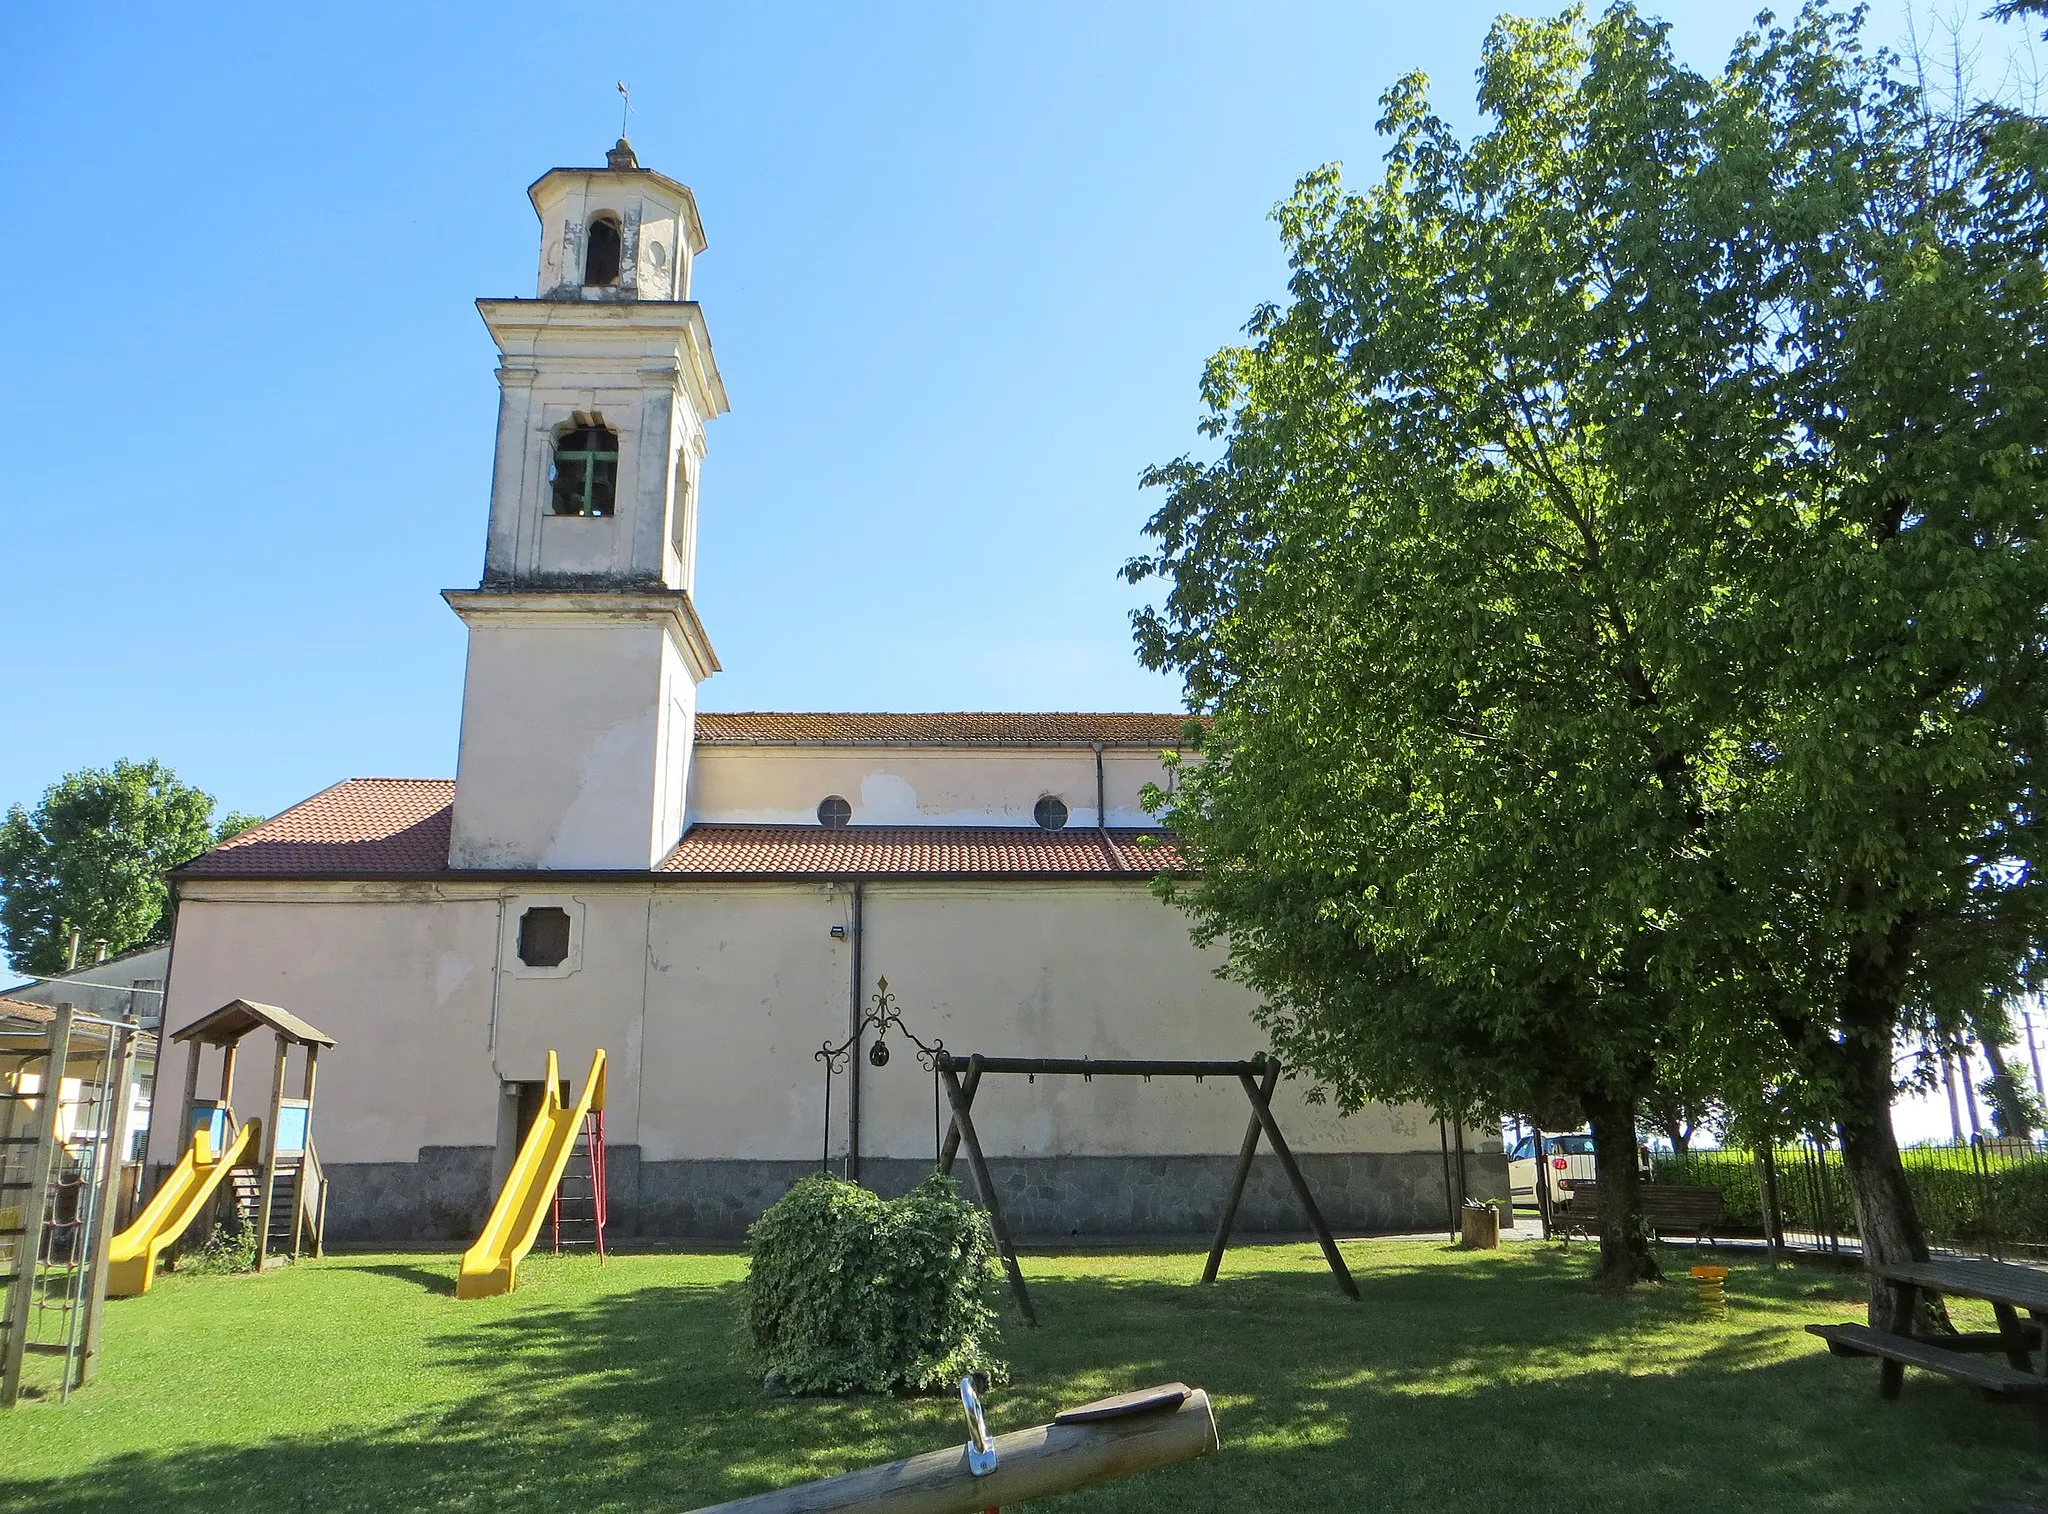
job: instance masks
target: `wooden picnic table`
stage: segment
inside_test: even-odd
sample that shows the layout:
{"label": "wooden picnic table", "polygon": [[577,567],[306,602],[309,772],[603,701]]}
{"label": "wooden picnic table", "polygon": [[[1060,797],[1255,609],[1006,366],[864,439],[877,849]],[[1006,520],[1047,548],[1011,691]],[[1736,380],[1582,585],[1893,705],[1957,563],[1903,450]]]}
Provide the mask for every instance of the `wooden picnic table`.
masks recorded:
{"label": "wooden picnic table", "polygon": [[[1895,1301],[1894,1319],[1913,1320],[1922,1294],[1990,1301],[2000,1326],[1996,1332],[1933,1333],[1880,1331],[1861,1324],[1807,1326],[1836,1354],[1874,1356],[1881,1360],[1880,1395],[1889,1400],[1900,1396],[1905,1365],[1915,1365],[1972,1385],[1990,1399],[2033,1402],[2044,1442],[2048,1444],[2048,1377],[2035,1372],[2031,1353],[2048,1338],[2048,1271],[1988,1260],[1946,1259],[1923,1262],[1867,1262],[1868,1272],[1891,1290]],[[2004,1354],[2006,1365],[1978,1360],[1979,1354]],[[2043,1367],[2048,1371],[2048,1349],[2043,1352]],[[2032,1318],[2021,1321],[2022,1310]]]}
{"label": "wooden picnic table", "polygon": [[[1867,1265],[1871,1274],[1888,1284],[1897,1299],[1896,1319],[1912,1319],[1921,1294],[1977,1299],[1991,1303],[1999,1326],[1998,1332],[1928,1337],[1929,1342],[1954,1351],[2002,1351],[2014,1369],[2032,1373],[2031,1351],[2040,1341],[2040,1323],[2048,1314],[2048,1271],[1984,1259],[1932,1259],[1926,1262],[1873,1262]],[[2021,1323],[2019,1312],[2026,1311],[2035,1322],[2033,1328]]]}
{"label": "wooden picnic table", "polygon": [[1978,1259],[1939,1259],[1926,1262],[1869,1263],[1868,1271],[1886,1281],[1945,1296],[1964,1297],[2005,1304],[2034,1315],[2048,1315],[2048,1270],[1998,1261]]}

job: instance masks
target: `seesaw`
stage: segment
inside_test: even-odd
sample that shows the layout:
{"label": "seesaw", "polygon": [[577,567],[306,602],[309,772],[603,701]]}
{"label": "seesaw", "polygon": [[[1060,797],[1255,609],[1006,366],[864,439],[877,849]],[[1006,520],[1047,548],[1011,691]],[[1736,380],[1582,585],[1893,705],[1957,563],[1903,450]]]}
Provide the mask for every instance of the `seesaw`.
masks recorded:
{"label": "seesaw", "polygon": [[861,1511],[865,1514],[976,1514],[1199,1458],[1220,1447],[1210,1400],[1205,1392],[1176,1382],[1112,1397],[1061,1412],[1052,1423],[990,1438],[971,1381],[963,1379],[960,1390],[968,1426],[967,1444],[701,1509],[694,1514],[830,1514],[834,1511]]}

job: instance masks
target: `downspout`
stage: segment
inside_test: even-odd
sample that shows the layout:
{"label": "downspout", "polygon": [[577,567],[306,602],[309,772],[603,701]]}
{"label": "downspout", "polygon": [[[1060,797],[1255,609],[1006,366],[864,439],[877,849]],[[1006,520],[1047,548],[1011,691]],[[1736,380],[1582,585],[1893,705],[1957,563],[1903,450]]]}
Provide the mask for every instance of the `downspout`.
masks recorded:
{"label": "downspout", "polygon": [[852,940],[851,977],[849,988],[850,1051],[849,1072],[849,1128],[846,1176],[848,1181],[858,1183],[860,1179],[861,1102],[863,1051],[862,1045],[863,921],[864,882],[856,877],[854,881],[850,931]]}
{"label": "downspout", "polygon": [[493,1073],[502,1083],[504,1079],[497,1060],[500,1005],[500,984],[504,957],[507,947],[505,936],[507,899],[502,890],[496,900],[496,921],[491,974],[491,989],[487,1030],[487,1052],[490,1058]]}
{"label": "downspout", "polygon": [[1106,803],[1106,787],[1104,765],[1104,748],[1102,742],[1095,742],[1091,744],[1094,755],[1097,803],[1097,829],[1099,842],[1106,857],[1115,871],[1120,872],[1124,871],[1122,860],[1117,853],[1108,834]]}

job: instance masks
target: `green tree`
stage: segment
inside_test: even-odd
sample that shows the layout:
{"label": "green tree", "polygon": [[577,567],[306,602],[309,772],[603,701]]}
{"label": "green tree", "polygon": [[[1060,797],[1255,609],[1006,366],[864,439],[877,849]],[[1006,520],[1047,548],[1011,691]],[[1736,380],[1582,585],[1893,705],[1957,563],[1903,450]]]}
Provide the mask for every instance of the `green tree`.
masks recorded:
{"label": "green tree", "polygon": [[1320,170],[1279,211],[1293,303],[1256,313],[1246,343],[1213,359],[1203,386],[1222,457],[1152,471],[1168,498],[1129,577],[1166,579],[1165,606],[1137,617],[1143,658],[1183,674],[1192,706],[1215,717],[1172,805],[1204,876],[1180,896],[1263,1000],[1278,1048],[1346,1098],[1472,1099],[1518,1109],[1563,1094],[1586,1110],[1603,1154],[1603,1265],[1617,1282],[1642,1273],[1626,1170],[1635,1108],[1667,1070],[1707,1065],[1731,1109],[1778,1108],[1837,1126],[1865,1241],[1875,1256],[1925,1254],[1889,1123],[1893,1046],[1904,1029],[1957,1019],[2013,975],[2041,921],[2033,781],[2044,737],[2041,437],[2048,436],[2036,129],[1993,111],[1939,121],[1857,42],[1860,19],[1808,8],[1792,26],[1745,37],[1718,78],[1678,66],[1661,27],[1625,7],[1496,24],[1479,71],[1486,132],[1461,144],[1410,77],[1386,95],[1387,169],[1362,195]]}
{"label": "green tree", "polygon": [[1971,1018],[1971,1028],[1991,1072],[1976,1089],[1987,1100],[1996,1133],[2006,1139],[2031,1140],[2044,1121],[2041,1103],[2022,1075],[2016,1073],[2005,1058],[2005,1048],[2016,1040],[2011,1015],[2001,994],[1989,995]]}
{"label": "green tree", "polygon": [[1658,1052],[1652,1086],[1638,1101],[1638,1121],[1666,1137],[1677,1156],[1687,1156],[1691,1143],[1703,1128],[1725,1125],[1729,1112],[1719,1093],[1725,1069],[1710,1047],[1701,1049],[1687,1031],[1698,1033],[1701,1027],[1680,1025]]}
{"label": "green tree", "polygon": [[213,825],[214,798],[179,782],[174,773],[158,762],[117,761],[111,769],[85,769],[68,775],[47,789],[33,812],[15,804],[0,826],[0,924],[14,970],[50,976],[64,971],[73,930],[88,944],[103,940],[114,955],[161,941],[169,929],[167,871],[261,820],[235,811]]}

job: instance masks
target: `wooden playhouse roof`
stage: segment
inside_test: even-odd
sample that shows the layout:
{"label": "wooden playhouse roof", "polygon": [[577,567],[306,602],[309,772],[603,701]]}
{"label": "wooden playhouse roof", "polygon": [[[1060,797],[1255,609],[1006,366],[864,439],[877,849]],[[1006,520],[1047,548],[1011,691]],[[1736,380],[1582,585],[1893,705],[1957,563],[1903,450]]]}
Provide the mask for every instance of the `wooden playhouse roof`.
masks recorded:
{"label": "wooden playhouse roof", "polygon": [[317,1028],[280,1007],[237,998],[173,1033],[171,1040],[226,1046],[261,1028],[267,1028],[298,1045],[333,1047],[336,1041]]}

